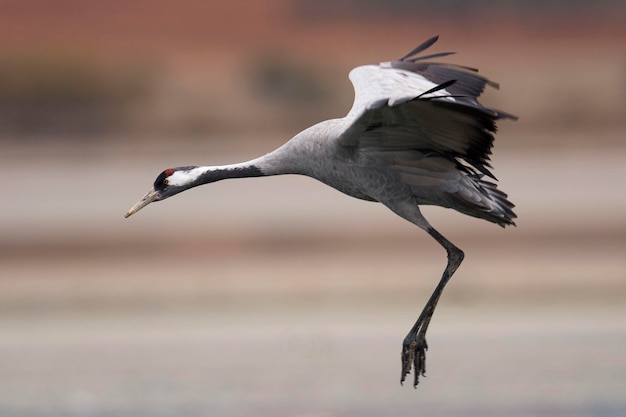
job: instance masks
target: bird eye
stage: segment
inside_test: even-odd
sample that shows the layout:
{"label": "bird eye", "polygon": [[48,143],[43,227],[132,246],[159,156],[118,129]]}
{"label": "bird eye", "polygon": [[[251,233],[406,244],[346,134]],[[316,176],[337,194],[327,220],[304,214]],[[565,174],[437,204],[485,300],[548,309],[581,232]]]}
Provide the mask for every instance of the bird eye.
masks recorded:
{"label": "bird eye", "polygon": [[170,184],[169,183],[169,181],[167,178],[163,180],[163,184],[166,185]]}

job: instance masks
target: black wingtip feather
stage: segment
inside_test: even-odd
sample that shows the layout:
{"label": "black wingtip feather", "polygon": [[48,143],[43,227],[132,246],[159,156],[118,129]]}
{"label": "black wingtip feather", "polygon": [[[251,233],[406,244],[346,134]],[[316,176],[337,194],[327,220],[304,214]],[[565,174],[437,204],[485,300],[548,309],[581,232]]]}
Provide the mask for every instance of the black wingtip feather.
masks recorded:
{"label": "black wingtip feather", "polygon": [[401,58],[398,60],[403,61],[427,49],[431,46],[438,40],[439,36],[435,35],[415,48],[410,52],[405,55]]}
{"label": "black wingtip feather", "polygon": [[422,98],[427,95],[447,88],[451,86],[457,82],[457,80],[450,80],[448,81],[440,84],[430,89],[416,97],[417,99]]}
{"label": "black wingtip feather", "polygon": [[417,73],[435,84],[441,84],[452,79],[457,80],[457,83],[448,90],[450,94],[459,95],[467,95],[475,98],[479,97],[487,86],[497,89],[500,88],[498,84],[478,74],[478,70],[472,67],[449,63],[434,62],[430,60],[434,58],[444,57],[452,54],[452,52],[435,53],[423,56],[415,56],[432,46],[438,39],[438,35],[424,42],[407,54],[398,60],[390,62],[392,67]]}
{"label": "black wingtip feather", "polygon": [[430,59],[444,57],[456,54],[456,52],[444,52],[440,53],[436,53],[432,54],[409,59],[402,59],[402,60],[415,63],[415,62]]}

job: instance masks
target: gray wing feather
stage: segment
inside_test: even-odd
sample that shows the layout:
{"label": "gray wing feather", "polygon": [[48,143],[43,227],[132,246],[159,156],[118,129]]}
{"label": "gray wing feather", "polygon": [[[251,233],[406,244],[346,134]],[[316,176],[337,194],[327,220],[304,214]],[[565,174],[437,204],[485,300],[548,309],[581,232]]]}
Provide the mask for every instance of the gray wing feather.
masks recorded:
{"label": "gray wing feather", "polygon": [[495,122],[501,115],[494,111],[464,104],[452,103],[435,99],[417,99],[392,107],[386,105],[365,112],[352,128],[359,126],[361,131],[358,147],[363,150],[418,150],[422,152],[436,153],[451,158],[463,160],[480,172],[494,178],[490,171],[489,157],[494,139],[493,134],[496,130]]}
{"label": "gray wing feather", "polygon": [[[476,73],[476,69],[450,64],[429,62],[424,59],[442,55],[435,54],[420,58],[413,56],[431,46],[438,38],[434,37],[425,42],[399,60],[386,63],[359,73],[373,76],[371,82],[381,84],[372,85],[361,78],[353,78],[357,99],[347,118],[353,123],[338,137],[338,144],[346,146],[353,146],[366,150],[414,150],[433,152],[452,159],[465,162],[464,168],[469,169],[468,165],[482,174],[495,178],[490,171],[489,157],[493,143],[497,120],[503,118],[517,119],[512,115],[482,106],[477,99],[487,85],[497,88],[497,84]],[[405,100],[386,100],[380,93],[398,97],[406,96]],[[407,77],[414,78],[415,82],[402,82]],[[424,87],[424,90],[409,90],[415,86]],[[365,98],[371,98],[376,100],[364,103]],[[436,96],[428,93],[437,92]]]}

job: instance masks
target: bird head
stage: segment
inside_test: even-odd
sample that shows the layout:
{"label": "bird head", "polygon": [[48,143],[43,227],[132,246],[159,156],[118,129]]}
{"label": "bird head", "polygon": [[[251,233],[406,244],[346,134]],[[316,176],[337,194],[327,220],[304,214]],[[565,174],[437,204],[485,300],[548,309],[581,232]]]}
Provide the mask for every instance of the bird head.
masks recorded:
{"label": "bird head", "polygon": [[195,166],[171,168],[165,170],[158,175],[152,187],[144,197],[138,202],[125,214],[125,218],[127,218],[149,204],[156,201],[160,201],[170,197],[197,185],[198,173]]}

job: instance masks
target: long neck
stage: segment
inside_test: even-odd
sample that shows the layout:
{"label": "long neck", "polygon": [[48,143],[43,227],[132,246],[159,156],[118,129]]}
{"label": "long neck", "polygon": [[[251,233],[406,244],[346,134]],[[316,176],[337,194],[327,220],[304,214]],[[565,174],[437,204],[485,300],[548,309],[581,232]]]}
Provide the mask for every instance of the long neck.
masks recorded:
{"label": "long neck", "polygon": [[255,177],[302,173],[300,167],[299,152],[294,152],[289,142],[270,153],[249,161],[233,164],[217,166],[202,166],[194,168],[189,172],[193,179],[194,186],[218,181],[223,179]]}
{"label": "long neck", "polygon": [[329,124],[334,121],[323,122],[300,133],[277,149],[267,154],[249,161],[233,164],[217,166],[206,166],[192,167],[184,172],[184,176],[179,183],[183,183],[188,187],[193,187],[226,179],[268,176],[287,174],[300,174],[312,176],[310,162],[314,159],[318,159],[319,147],[317,143],[318,135],[324,139],[326,135],[308,132],[312,129],[320,130],[322,126]]}

